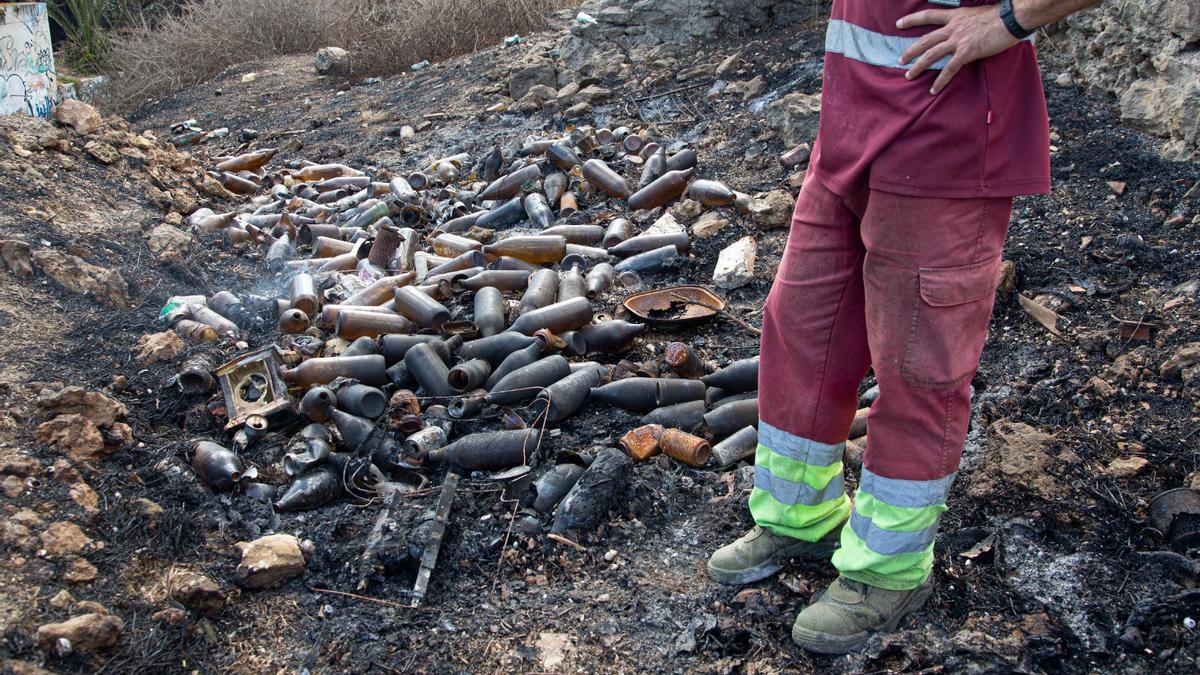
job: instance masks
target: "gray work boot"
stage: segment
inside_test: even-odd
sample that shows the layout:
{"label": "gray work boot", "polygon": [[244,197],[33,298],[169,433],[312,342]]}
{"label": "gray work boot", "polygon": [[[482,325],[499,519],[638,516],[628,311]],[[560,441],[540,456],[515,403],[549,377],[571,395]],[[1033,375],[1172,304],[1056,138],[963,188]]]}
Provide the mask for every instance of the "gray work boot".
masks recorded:
{"label": "gray work boot", "polygon": [[894,632],[902,617],[921,607],[930,597],[932,588],[929,581],[914,590],[894,591],[872,586],[840,576],[817,600],[798,615],[793,627],[792,636],[795,643],[806,650],[823,654],[843,654],[861,647],[873,633]]}
{"label": "gray work boot", "polygon": [[736,541],[718,550],[709,558],[707,566],[710,577],[720,583],[730,585],[741,585],[755,582],[772,576],[782,568],[784,560],[789,558],[828,559],[837,547],[841,531],[840,527],[816,542],[807,542],[775,534],[757,525],[745,535]]}

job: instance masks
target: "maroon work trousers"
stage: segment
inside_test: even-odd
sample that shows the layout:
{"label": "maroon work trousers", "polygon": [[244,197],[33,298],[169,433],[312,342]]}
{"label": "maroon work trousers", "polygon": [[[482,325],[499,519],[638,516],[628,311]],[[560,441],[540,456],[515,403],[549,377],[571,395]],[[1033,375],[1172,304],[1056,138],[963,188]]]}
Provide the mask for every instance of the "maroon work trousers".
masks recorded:
{"label": "maroon work trousers", "polygon": [[869,367],[874,371],[881,391],[868,416],[868,438],[864,465],[874,476],[911,482],[948,478],[957,471],[968,427],[970,382],[977,368],[992,311],[1011,208],[1011,198],[930,198],[906,196],[871,190],[865,185],[846,198],[833,193],[812,176],[805,183],[796,205],[786,250],[766,304],[762,338],[759,395],[761,420],[792,436],[829,445],[844,443],[856,408],[858,388]]}

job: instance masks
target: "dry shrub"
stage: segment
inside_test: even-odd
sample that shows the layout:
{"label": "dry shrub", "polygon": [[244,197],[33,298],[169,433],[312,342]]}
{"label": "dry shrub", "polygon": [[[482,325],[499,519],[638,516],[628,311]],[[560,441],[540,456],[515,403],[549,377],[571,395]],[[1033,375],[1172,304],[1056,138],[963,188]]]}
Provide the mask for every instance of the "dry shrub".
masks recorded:
{"label": "dry shrub", "polygon": [[575,0],[192,0],[174,15],[128,30],[113,43],[112,59],[114,75],[107,93],[111,107],[127,110],[187,86],[207,81],[232,65],[276,55],[311,52],[323,46],[339,46],[350,50],[356,75],[384,75],[399,72],[422,60],[437,61],[496,43],[507,35],[543,30],[551,12],[578,4]]}

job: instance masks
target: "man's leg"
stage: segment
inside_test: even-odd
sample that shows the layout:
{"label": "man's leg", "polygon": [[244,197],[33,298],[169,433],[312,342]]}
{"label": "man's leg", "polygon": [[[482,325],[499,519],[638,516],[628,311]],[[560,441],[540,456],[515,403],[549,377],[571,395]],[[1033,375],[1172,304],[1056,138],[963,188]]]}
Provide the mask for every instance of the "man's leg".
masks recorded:
{"label": "man's leg", "polygon": [[1011,207],[1011,199],[929,199],[872,192],[862,223],[867,332],[880,392],[868,419],[868,437],[863,472],[848,527],[843,529],[840,549],[832,557],[842,576],[818,602],[801,613],[792,632],[796,642],[816,651],[839,653],[857,647],[874,631],[893,630],[905,613],[920,606],[929,595],[928,583],[938,522],[960,461],[970,414],[969,388],[981,354],[992,310]]}
{"label": "man's leg", "polygon": [[858,229],[866,194],[846,199],[825,190],[816,179],[805,182],[795,209],[788,243],[765,308],[759,372],[759,441],[755,461],[755,484],[749,506],[757,525],[748,535],[716,552],[709,561],[710,576],[723,583],[737,584],[754,582],[777,572],[787,556],[828,555],[836,545],[836,531],[849,515],[850,505],[843,488],[842,459],[846,437],[855,411],[858,385],[869,366],[861,269],[864,252]]}

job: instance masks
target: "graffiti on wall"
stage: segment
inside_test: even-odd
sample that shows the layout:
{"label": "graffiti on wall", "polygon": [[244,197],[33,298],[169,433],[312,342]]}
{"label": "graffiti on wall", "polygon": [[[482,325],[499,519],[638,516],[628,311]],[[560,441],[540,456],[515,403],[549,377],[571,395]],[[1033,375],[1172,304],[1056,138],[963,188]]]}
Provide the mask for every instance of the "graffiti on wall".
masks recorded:
{"label": "graffiti on wall", "polygon": [[55,102],[57,85],[49,27],[48,12],[44,3],[19,3],[0,6],[0,115],[21,112],[36,116],[48,116]]}

